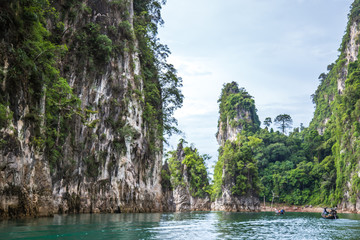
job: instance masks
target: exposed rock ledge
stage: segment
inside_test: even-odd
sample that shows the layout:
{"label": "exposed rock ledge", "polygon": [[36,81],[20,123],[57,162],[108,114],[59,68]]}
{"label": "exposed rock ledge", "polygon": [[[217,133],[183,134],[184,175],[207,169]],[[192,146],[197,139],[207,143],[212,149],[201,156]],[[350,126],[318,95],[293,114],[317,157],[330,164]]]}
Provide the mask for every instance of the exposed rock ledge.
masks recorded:
{"label": "exposed rock ledge", "polygon": [[197,211],[210,211],[211,209],[211,202],[209,197],[202,198],[198,198],[191,196],[191,195],[188,188],[187,187],[179,186],[174,191],[174,196],[176,208],[176,212]]}
{"label": "exposed rock ledge", "polygon": [[211,210],[216,211],[240,212],[251,212],[260,211],[260,202],[258,198],[252,196],[236,197],[231,195],[229,191],[225,191],[221,197],[211,204]]}

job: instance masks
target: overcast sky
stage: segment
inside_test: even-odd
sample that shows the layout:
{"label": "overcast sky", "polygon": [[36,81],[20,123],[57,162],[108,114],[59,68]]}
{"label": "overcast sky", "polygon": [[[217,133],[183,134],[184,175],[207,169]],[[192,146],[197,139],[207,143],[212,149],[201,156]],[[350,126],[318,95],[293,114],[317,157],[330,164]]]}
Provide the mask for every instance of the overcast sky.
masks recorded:
{"label": "overcast sky", "polygon": [[[179,127],[185,134],[185,139],[196,146],[202,154],[210,154],[213,158],[207,163],[210,168],[217,159],[218,145],[215,138],[219,114],[217,101],[224,83],[235,81],[254,97],[261,123],[267,116],[273,119],[278,115],[284,113],[291,115],[296,128],[302,123],[307,127],[312,118],[314,109],[310,96],[316,89],[319,83],[318,76],[325,71],[327,66],[336,60],[347,22],[347,15],[353,0],[168,0],[162,11],[162,16],[165,22],[164,26],[159,29],[159,36],[162,43],[168,45],[172,53],[169,60],[175,67],[183,81],[184,106],[174,114],[179,122]],[[179,136],[171,137],[169,149],[176,148]]]}

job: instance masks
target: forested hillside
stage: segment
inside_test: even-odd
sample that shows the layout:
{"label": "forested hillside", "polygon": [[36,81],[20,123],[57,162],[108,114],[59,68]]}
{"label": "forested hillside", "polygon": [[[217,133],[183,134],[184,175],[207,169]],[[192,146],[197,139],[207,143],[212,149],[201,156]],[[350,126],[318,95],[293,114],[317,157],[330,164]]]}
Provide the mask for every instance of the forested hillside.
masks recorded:
{"label": "forested hillside", "polygon": [[313,97],[316,108],[313,120],[310,125],[311,129],[316,130],[323,135],[321,144],[322,148],[326,150],[324,154],[318,157],[318,162],[329,162],[329,172],[324,179],[330,182],[328,189],[328,200],[345,208],[352,210],[360,210],[360,180],[359,176],[360,172],[359,163],[360,150],[359,146],[360,120],[360,71],[358,59],[359,49],[360,44],[359,39],[360,7],[360,1],[355,0],[351,7],[348,23],[344,37],[339,49],[340,53],[339,58],[333,63],[328,66],[328,72],[321,74],[319,78],[320,84]]}
{"label": "forested hillside", "polygon": [[[289,135],[285,134],[289,125],[286,121],[280,122],[281,118],[291,121],[291,117],[285,114],[281,114],[274,120],[278,120],[280,132],[268,127],[272,121],[269,116],[263,124],[268,125],[264,129],[260,129],[260,122],[256,113],[255,101],[243,88],[239,89],[236,82],[224,85],[219,101],[220,105],[219,131],[216,136],[220,139],[219,159],[215,165],[213,192],[213,199],[220,198],[225,191],[229,191],[234,196],[254,196],[269,201],[284,202],[290,204],[319,203],[327,200],[327,193],[320,191],[321,184],[328,185],[322,181],[322,176],[327,173],[327,165],[316,160],[326,154],[321,148],[322,136],[315,130],[295,128]],[[228,132],[236,132],[232,137]],[[227,134],[227,138],[223,139],[224,134]]]}
{"label": "forested hillside", "polygon": [[[223,142],[219,150],[220,156],[215,168],[214,179],[214,196],[218,197],[225,190],[220,183],[233,176],[231,193],[235,195],[244,194],[252,188],[262,200],[291,204],[339,206],[345,209],[356,211],[360,209],[360,168],[359,164],[360,150],[360,66],[358,61],[359,45],[360,1],[356,0],[352,5],[346,32],[339,49],[340,53],[338,59],[327,67],[327,72],[319,75],[320,85],[312,96],[315,107],[314,117],[308,128],[296,127],[286,135],[286,129],[291,123],[291,117],[286,114],[279,113],[274,122],[279,124],[279,132],[268,128],[272,122],[271,117],[267,117],[264,122],[265,129],[258,129],[256,118],[253,118],[251,127],[243,120],[238,120],[230,110],[240,106],[248,111],[253,108],[249,108],[250,98],[237,98],[237,92],[232,92],[225,100],[222,93],[220,100],[219,132],[226,130],[222,123],[226,120],[233,127],[243,121],[243,127],[238,128],[236,141],[232,136],[232,149],[229,141]],[[234,83],[225,85],[223,91],[229,88]]]}

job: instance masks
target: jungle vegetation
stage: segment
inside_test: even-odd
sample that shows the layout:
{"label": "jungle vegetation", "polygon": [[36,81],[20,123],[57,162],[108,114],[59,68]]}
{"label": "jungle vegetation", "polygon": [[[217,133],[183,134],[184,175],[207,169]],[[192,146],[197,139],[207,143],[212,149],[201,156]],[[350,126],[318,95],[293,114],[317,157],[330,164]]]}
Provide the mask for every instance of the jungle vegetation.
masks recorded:
{"label": "jungle vegetation", "polygon": [[[305,204],[334,206],[343,202],[354,204],[359,199],[360,187],[360,178],[358,174],[360,150],[360,64],[358,60],[348,62],[347,55],[347,48],[351,40],[350,31],[351,26],[360,22],[360,0],[355,0],[352,4],[346,31],[339,49],[339,58],[327,67],[327,72],[320,74],[319,79],[320,83],[312,98],[315,108],[314,117],[307,129],[302,124],[286,134],[286,129],[290,129],[292,122],[291,116],[287,114],[281,114],[275,117],[274,121],[281,131],[275,131],[270,127],[273,122],[270,117],[265,118],[264,123],[265,129],[259,129],[257,119],[253,117],[252,127],[244,127],[236,141],[231,142],[227,141],[219,150],[219,158],[215,167],[213,189],[213,199],[221,195],[221,186],[225,186],[227,175],[234,175],[232,193],[241,197],[249,193],[241,189],[253,189],[262,200],[301,205]],[[254,106],[249,110],[248,101],[237,98],[237,102],[231,102],[238,90],[233,82],[224,86],[220,99],[220,114],[219,123],[228,121],[232,122],[235,115],[234,111],[239,110],[237,106],[246,106],[243,110],[248,111],[248,115],[252,115],[256,110]],[[251,149],[245,147],[252,139],[256,139],[257,144]],[[224,97],[224,92],[230,92],[226,89],[236,89],[231,91],[230,96]],[[253,164],[255,164],[254,171],[244,170]],[[356,36],[357,48],[360,40]],[[222,176],[224,169],[226,176]],[[339,84],[344,86],[338,89]],[[238,181],[239,177],[243,181]]]}
{"label": "jungle vegetation", "polygon": [[[250,118],[246,122],[237,120],[238,126],[243,129],[235,141],[227,140],[219,150],[219,158],[215,166],[212,195],[213,199],[220,197],[224,186],[231,186],[232,194],[236,196],[256,195],[268,201],[291,204],[335,204],[336,172],[332,150],[332,142],[329,134],[320,135],[316,129],[308,128],[295,128],[286,136],[285,131],[291,121],[291,116],[287,114],[279,114],[275,119],[275,123],[279,121],[279,131],[275,131],[270,127],[272,118],[268,117],[264,120],[265,129],[260,128],[257,115]],[[236,83],[232,82],[224,86],[220,100],[220,115],[219,122],[235,116],[234,111],[241,111],[245,117],[256,113],[254,99],[247,93],[244,103],[238,97],[235,105],[230,102],[238,92],[247,92],[243,89],[239,91]],[[250,99],[252,100],[250,105],[246,105]],[[246,106],[246,108],[238,108],[238,106]],[[243,128],[240,123],[246,123]],[[224,98],[224,92],[228,94]],[[256,121],[248,121],[253,118]]]}
{"label": "jungle vegetation", "polygon": [[170,181],[168,184],[172,190],[173,189],[179,186],[188,187],[191,195],[194,197],[200,197],[202,198],[208,196],[211,192],[211,186],[209,183],[209,179],[207,169],[205,162],[211,157],[206,154],[200,154],[196,148],[192,145],[188,146],[184,145],[187,143],[181,138],[177,150],[167,152],[166,165],[168,165],[169,171],[167,172],[163,170],[162,173],[162,179],[169,179]]}

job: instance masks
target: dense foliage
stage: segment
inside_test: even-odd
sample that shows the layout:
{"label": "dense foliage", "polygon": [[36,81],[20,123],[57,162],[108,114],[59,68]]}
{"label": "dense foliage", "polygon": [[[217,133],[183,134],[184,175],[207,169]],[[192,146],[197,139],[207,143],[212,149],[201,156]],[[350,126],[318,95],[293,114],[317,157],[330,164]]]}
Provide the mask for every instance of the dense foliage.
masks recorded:
{"label": "dense foliage", "polygon": [[[258,170],[256,165],[256,161],[254,157],[254,151],[262,141],[261,139],[251,136],[246,136],[246,134],[240,134],[236,141],[227,141],[224,146],[219,149],[219,159],[215,166],[214,181],[212,197],[215,198],[220,197],[222,192],[222,186],[231,186],[231,192],[234,196],[253,195],[257,195],[259,192],[259,185]],[[223,177],[223,170],[225,174]]]}
{"label": "dense foliage", "polygon": [[[251,131],[255,131],[260,128],[260,123],[255,106],[254,100],[252,96],[243,88],[239,88],[237,82],[232,82],[224,85],[220,97],[218,101],[219,105],[219,112],[220,116],[218,124],[218,135],[226,131],[229,122],[230,127],[238,127],[242,129]],[[221,129],[219,128],[221,125]]]}
{"label": "dense foliage", "polygon": [[[269,201],[283,202],[290,204],[317,204],[336,205],[342,203],[350,203],[354,204],[359,200],[360,186],[359,168],[360,128],[360,65],[359,60],[353,59],[348,55],[350,51],[357,51],[360,43],[357,35],[351,35],[351,28],[358,30],[357,26],[360,22],[360,0],[355,0],[352,5],[346,32],[339,50],[340,54],[336,62],[327,67],[328,72],[319,75],[320,85],[312,96],[313,101],[316,106],[313,120],[308,128],[295,128],[288,136],[268,129],[271,123],[271,118],[266,118],[264,122],[266,128],[258,131],[242,131],[238,138],[254,137],[262,141],[254,151],[260,186],[260,196]],[[215,167],[214,180],[214,191],[219,193],[227,176],[222,176],[223,169],[227,170],[224,156],[229,155],[227,144],[226,151],[221,146],[219,159]],[[224,91],[229,93],[230,85],[223,89],[220,101],[220,121],[225,121],[227,117],[234,118],[235,114],[228,109],[235,109],[242,101],[231,102],[224,98]],[[241,149],[241,142],[232,142],[239,150],[235,153],[239,155],[248,153],[248,150]],[[287,127],[286,122],[279,118],[275,119],[284,134]],[[234,180],[235,187],[241,186]],[[351,50],[354,45],[351,41],[355,41],[355,49]],[[244,185],[247,180],[243,177]],[[249,159],[243,155],[242,159]]]}
{"label": "dense foliage", "polygon": [[[237,196],[258,194],[259,188],[258,174],[253,150],[262,140],[250,136],[250,133],[253,133],[260,128],[260,122],[257,114],[254,101],[251,95],[243,88],[239,88],[237,82],[232,82],[224,85],[219,100],[219,111],[220,115],[219,120],[217,137],[221,136],[221,146],[219,150],[219,158],[215,166],[214,173],[214,180],[212,196],[214,198],[220,197],[224,186],[230,189],[233,195]],[[242,134],[237,137],[236,141],[229,141],[224,134],[228,128],[235,128],[240,129],[244,133],[249,131],[249,136]]]}
{"label": "dense foliage", "polygon": [[[222,186],[234,184],[231,189],[234,195],[246,195],[249,191],[253,194],[256,194],[267,201],[272,201],[290,204],[316,204],[325,203],[330,205],[336,203],[334,196],[336,181],[336,176],[334,164],[334,158],[328,155],[331,151],[331,144],[326,140],[326,136],[319,135],[317,131],[313,130],[305,129],[301,132],[297,129],[288,136],[283,134],[278,131],[276,132],[265,129],[261,129],[255,133],[249,132],[242,132],[234,142],[227,141],[224,147],[220,147],[220,155],[215,167],[214,176],[214,184],[213,189],[215,197],[219,197],[222,190]],[[225,176],[222,176],[224,168]],[[318,160],[323,158],[323,162]]]}
{"label": "dense foliage", "polygon": [[[272,201],[291,204],[317,204],[324,203],[335,204],[335,174],[334,159],[330,155],[333,142],[329,134],[319,135],[317,130],[295,128],[289,135],[285,135],[285,130],[293,120],[288,114],[280,114],[275,119],[280,125],[281,133],[269,128],[271,121],[269,117],[265,119],[265,129],[258,128],[257,115],[254,122],[249,121],[248,125],[253,127],[244,128],[234,141],[227,140],[219,150],[219,158],[215,166],[214,173],[213,198],[220,197],[224,188],[230,189],[233,196],[258,196],[268,201]],[[235,111],[246,113],[250,109],[237,106],[247,106],[240,102],[228,100],[233,99],[232,94],[236,95],[239,91],[228,91],[229,87],[235,84],[228,84],[223,87],[228,93],[226,98],[222,96],[220,100],[220,109],[230,109],[230,111],[219,110],[227,115],[229,123],[239,113]],[[243,99],[237,98],[238,101],[243,101]],[[229,127],[242,127],[237,125]],[[220,115],[220,121],[224,117]]]}
{"label": "dense foliage", "polygon": [[[112,93],[110,113],[104,124],[112,128],[115,136],[112,142],[114,149],[123,155],[126,150],[125,139],[136,134],[124,119],[128,113],[129,101],[135,98],[144,109],[142,129],[147,140],[150,155],[155,155],[162,151],[162,144],[166,136],[178,131],[176,120],[173,116],[174,110],[182,105],[183,97],[180,90],[182,80],[177,75],[175,68],[166,61],[170,52],[166,46],[159,43],[157,36],[157,27],[163,23],[160,13],[161,6],[166,1],[148,0],[133,0],[133,7],[128,0],[100,1],[96,3],[90,1],[72,0],[57,1],[41,0],[15,0],[0,2],[0,129],[9,128],[19,120],[23,121],[31,136],[31,146],[45,154],[45,158],[49,161],[51,170],[58,169],[64,172],[75,167],[76,159],[64,159],[64,145],[71,141],[72,148],[86,150],[85,145],[94,138],[105,139],[107,134],[87,134],[99,125],[99,119],[94,119],[93,114],[101,115],[98,110],[102,108],[101,104],[109,102],[100,102],[96,107],[90,95],[88,101],[81,104],[78,93],[85,88],[94,88],[99,77],[107,77]],[[80,160],[80,165],[86,165],[86,176],[96,178],[105,160],[106,153],[92,151],[90,155]],[[133,77],[131,86],[122,86],[120,81],[104,75],[107,70],[117,71],[124,67],[119,64],[126,61],[130,64],[125,77]],[[109,16],[113,14],[119,17],[115,20],[92,16],[96,13],[92,8],[97,3],[101,9],[109,10]],[[75,141],[74,123],[80,123],[85,127],[84,138],[81,143]],[[24,117],[18,109],[30,106]],[[70,78],[76,82],[73,90],[69,84]],[[139,69],[140,75],[135,75],[135,68]],[[136,66],[139,57],[141,67]],[[2,139],[0,147],[6,144]],[[129,15],[134,8],[134,16]],[[114,168],[111,162],[109,169]],[[114,25],[107,25],[110,21]],[[120,71],[118,77],[122,78]]]}
{"label": "dense foliage", "polygon": [[177,122],[173,115],[174,111],[178,108],[182,106],[183,96],[179,89],[182,85],[182,79],[178,77],[175,69],[173,65],[166,62],[166,60],[170,53],[168,47],[160,43],[157,37],[157,33],[158,25],[164,24],[160,14],[161,4],[165,4],[165,1],[151,0],[134,0],[135,19],[134,26],[135,33],[139,44],[140,52],[140,59],[142,70],[142,77],[144,81],[145,99],[145,110],[144,117],[150,125],[151,129],[155,130],[150,134],[155,137],[160,136],[164,141],[163,134],[170,135],[175,132],[180,132],[176,127]]}
{"label": "dense foliage", "polygon": [[326,145],[329,150],[326,155],[319,157],[319,162],[326,164],[330,162],[331,171],[325,176],[336,182],[336,186],[333,186],[334,191],[330,198],[336,203],[343,201],[354,204],[359,197],[360,187],[360,183],[358,175],[359,164],[358,162],[359,156],[360,138],[359,140],[360,126],[359,122],[360,116],[360,87],[360,67],[358,59],[350,60],[348,54],[351,38],[355,38],[355,47],[359,48],[359,43],[358,36],[351,36],[351,28],[360,22],[360,0],[355,0],[352,5],[347,28],[341,45],[339,50],[340,54],[336,62],[328,66],[328,72],[320,75],[320,85],[313,96],[313,100],[316,105],[314,118],[310,125],[310,128],[319,130],[323,135],[323,140],[322,145]]}
{"label": "dense foliage", "polygon": [[[207,154],[200,155],[197,149],[191,146],[183,147],[183,143],[180,143],[177,150],[168,152],[168,156],[167,163],[169,167],[170,173],[170,179],[173,189],[180,185],[185,187],[189,187],[190,193],[193,197],[206,197],[210,193],[211,189],[209,182],[205,161],[210,158]],[[165,174],[163,174],[163,178],[167,179],[169,177]]]}
{"label": "dense foliage", "polygon": [[[58,141],[61,136],[60,127],[63,119],[69,119],[74,114],[79,112],[79,100],[73,95],[72,90],[66,80],[60,76],[57,62],[60,58],[67,50],[67,45],[59,45],[53,42],[51,33],[45,28],[46,20],[50,18],[57,18],[58,15],[56,11],[47,0],[29,0],[27,1],[20,1],[2,2],[3,6],[0,16],[0,20],[2,24],[0,35],[2,39],[1,51],[2,53],[1,59],[6,62],[1,66],[8,65],[6,72],[2,71],[2,75],[1,82],[6,81],[5,85],[6,89],[0,89],[0,119],[6,119],[10,120],[11,113],[3,107],[7,105],[13,110],[17,108],[19,99],[27,100],[30,107],[28,112],[24,120],[27,125],[33,126],[33,135],[31,144],[39,149],[43,149],[45,145],[52,151],[54,143]],[[13,118],[18,121],[19,116],[16,110]],[[28,92],[21,93],[21,88]],[[4,120],[1,120],[3,126],[4,128]]]}
{"label": "dense foliage", "polygon": [[254,136],[263,140],[256,150],[256,158],[262,189],[260,196],[269,201],[284,202],[290,204],[319,204],[321,203],[334,204],[333,194],[335,185],[334,170],[332,159],[328,157],[325,161],[319,162],[318,158],[324,158],[330,150],[324,143],[324,137],[319,135],[317,131],[306,129],[300,133],[297,128],[288,136],[278,132],[270,132],[266,129],[257,132]]}

